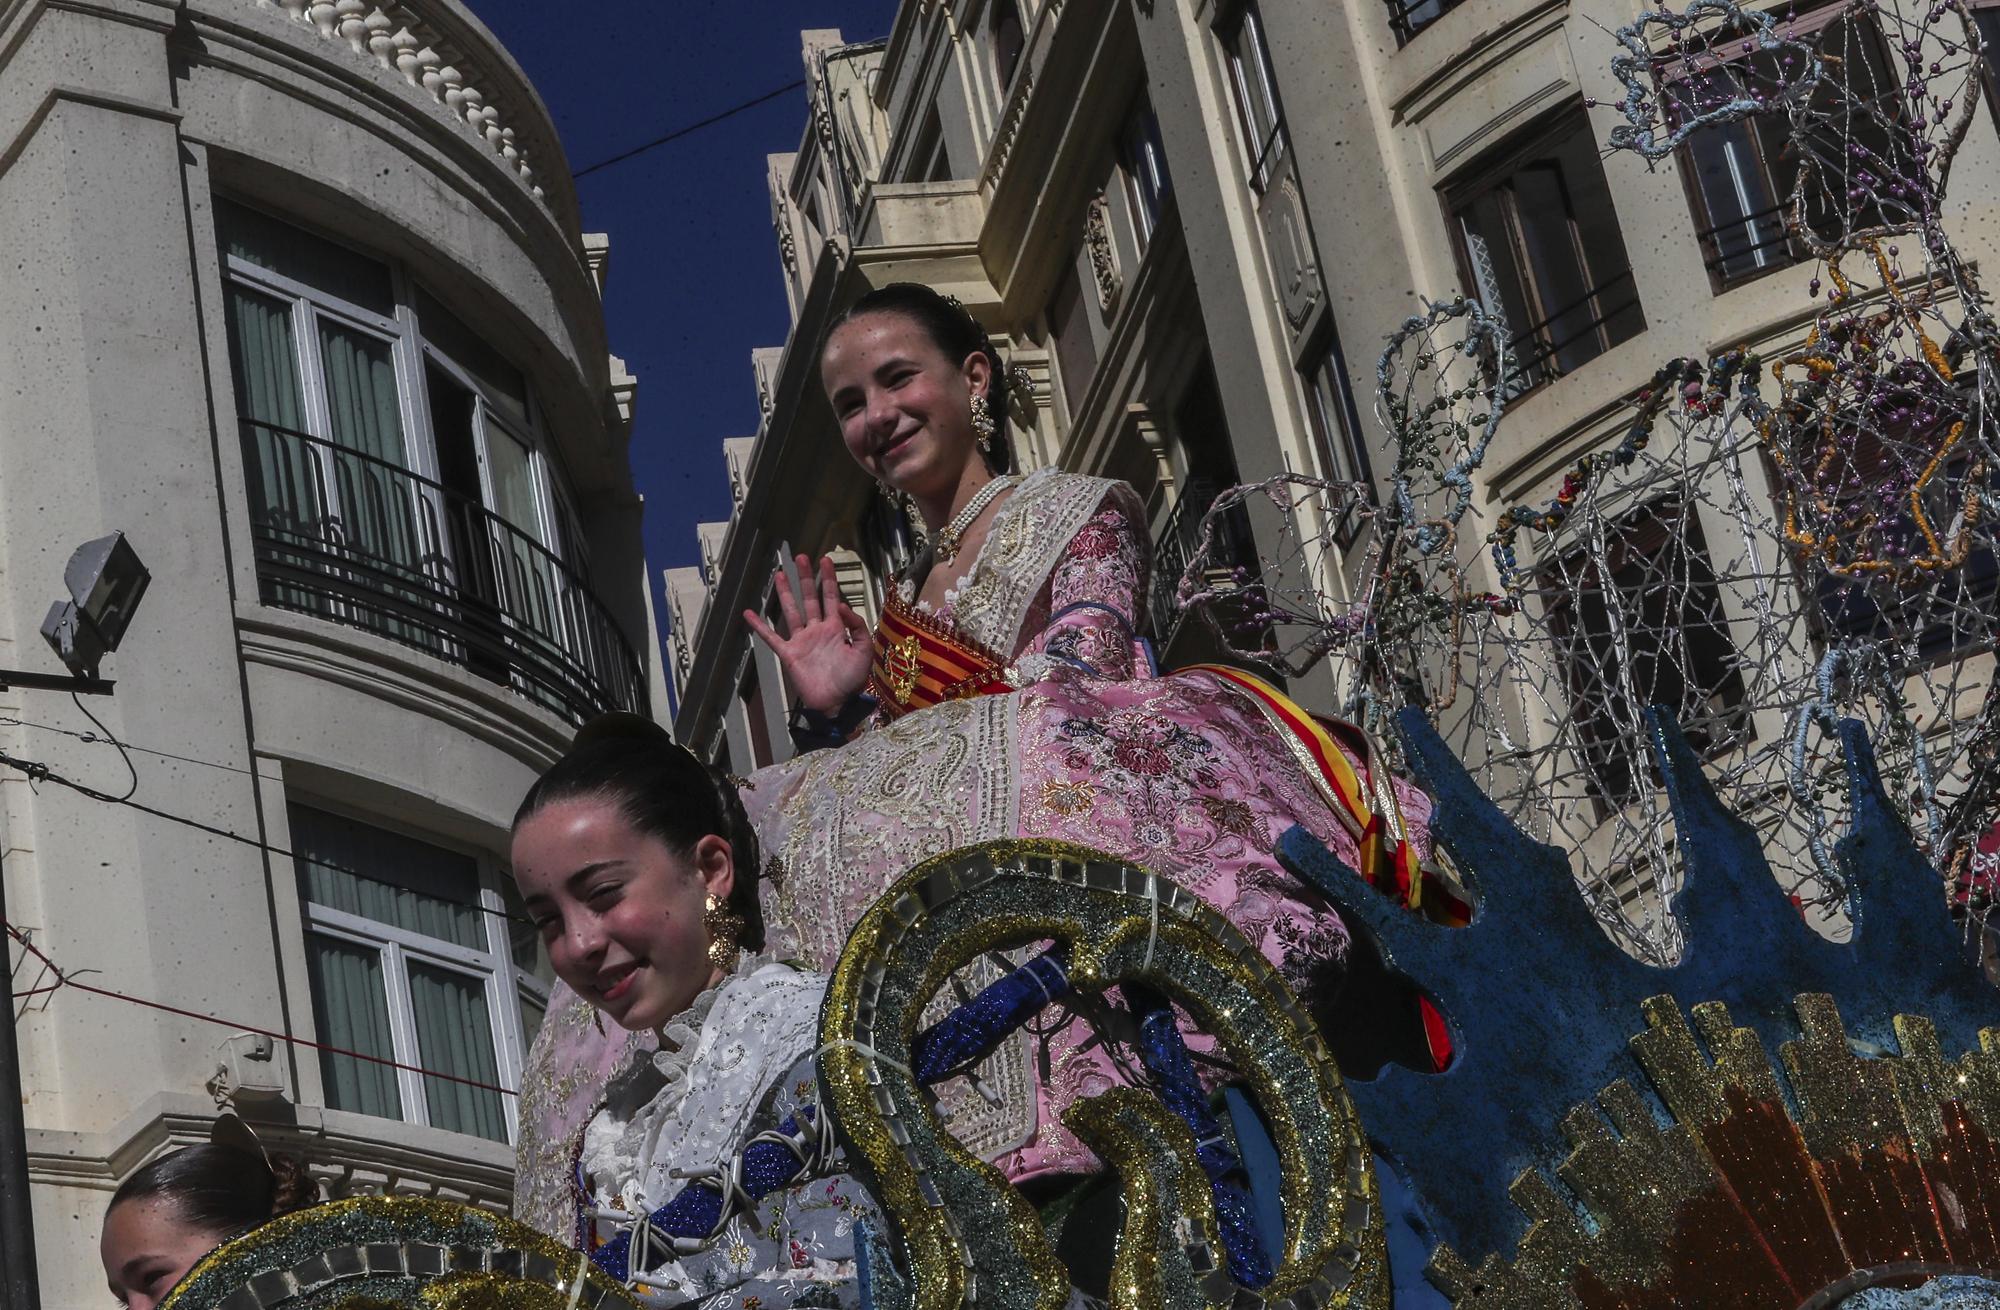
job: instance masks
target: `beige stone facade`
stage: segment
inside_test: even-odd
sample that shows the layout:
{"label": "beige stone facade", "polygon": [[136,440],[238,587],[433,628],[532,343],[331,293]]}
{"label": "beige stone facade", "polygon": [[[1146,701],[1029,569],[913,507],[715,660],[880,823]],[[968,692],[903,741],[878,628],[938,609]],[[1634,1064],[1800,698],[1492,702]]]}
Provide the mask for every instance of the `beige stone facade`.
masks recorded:
{"label": "beige stone facade", "polygon": [[[511,1182],[512,1089],[547,986],[532,932],[512,916],[502,863],[513,806],[581,718],[604,708],[665,709],[626,445],[634,383],[608,351],[599,293],[606,244],[581,233],[566,164],[547,112],[507,51],[457,1],[80,0],[0,5],[0,626],[0,666],[61,672],[37,631],[75,544],[123,529],[153,575],[133,626],[104,669],[116,692],[87,703],[132,753],[135,809],[0,770],[7,919],[80,982],[221,1021],[190,1018],[64,987],[16,999],[43,1305],[60,1310],[103,1304],[97,1227],[112,1187],[156,1152],[203,1137],[220,1103],[263,1123],[272,1146],[304,1151],[335,1191],[388,1188],[505,1205]],[[115,796],[128,782],[118,753],[60,692],[15,689],[0,695],[0,749]],[[46,987],[54,978],[14,947],[14,991]],[[286,1042],[287,1035],[393,1061],[388,1065]]]}
{"label": "beige stone facade", "polygon": [[[740,768],[788,753],[777,668],[740,622],[743,608],[767,605],[777,549],[837,552],[864,612],[899,557],[895,526],[842,449],[814,373],[828,319],[872,285],[913,278],[952,292],[978,315],[1033,386],[1015,415],[1021,460],[1130,479],[1149,505],[1158,559],[1152,634],[1167,666],[1201,656],[1207,635],[1165,603],[1211,489],[1289,472],[1382,481],[1390,457],[1372,412],[1375,362],[1387,335],[1426,298],[1472,295],[1505,317],[1523,380],[1486,462],[1481,514],[1549,500],[1578,452],[1601,445],[1660,362],[1746,344],[1767,354],[1801,338],[1816,301],[1776,213],[1783,166],[1764,158],[1726,178],[1689,156],[1655,166],[1601,148],[1615,122],[1611,31],[1640,12],[1622,0],[1366,0],[1338,7],[1263,0],[908,0],[886,42],[844,45],[836,32],[804,35],[813,116],[796,151],[770,158],[773,215],[794,318],[785,346],[755,352],[763,422],[750,447],[729,443],[737,510],[725,529],[705,528],[702,573],[677,580],[677,727],[684,739]],[[1953,170],[1953,240],[1976,260],[2000,243],[2000,134],[1983,111]],[[1331,523],[1300,527],[1334,541],[1327,586],[1338,596],[1363,547]],[[1338,670],[1322,665],[1294,690],[1332,707]],[[1975,7],[1980,23],[2000,35],[1999,11]]]}

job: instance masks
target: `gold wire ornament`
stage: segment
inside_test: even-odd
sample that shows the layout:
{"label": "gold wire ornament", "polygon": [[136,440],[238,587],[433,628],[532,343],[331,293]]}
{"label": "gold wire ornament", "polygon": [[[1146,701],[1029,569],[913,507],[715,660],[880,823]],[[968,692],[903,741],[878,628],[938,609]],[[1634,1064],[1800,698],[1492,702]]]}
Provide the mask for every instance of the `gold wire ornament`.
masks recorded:
{"label": "gold wire ornament", "polygon": [[706,898],[703,923],[709,938],[708,957],[715,969],[727,973],[735,967],[744,925],[742,917],[732,910],[726,900],[711,893]]}
{"label": "gold wire ornament", "polygon": [[976,435],[978,445],[983,453],[990,454],[997,429],[997,425],[984,394],[974,393],[970,401],[970,423]]}

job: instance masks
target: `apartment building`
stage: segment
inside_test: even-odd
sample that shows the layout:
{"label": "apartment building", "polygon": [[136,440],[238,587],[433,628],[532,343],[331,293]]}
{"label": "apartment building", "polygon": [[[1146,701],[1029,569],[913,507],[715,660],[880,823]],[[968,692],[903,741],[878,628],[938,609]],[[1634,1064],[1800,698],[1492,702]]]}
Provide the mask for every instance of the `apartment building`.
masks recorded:
{"label": "apartment building", "polygon": [[[1369,0],[1342,6],[1235,0],[909,0],[885,40],[855,44],[833,31],[803,35],[812,114],[797,148],[768,162],[775,230],[793,315],[788,339],[751,360],[763,418],[756,434],[724,442],[735,512],[702,530],[702,565],[670,573],[673,676],[682,738],[740,769],[785,757],[787,704],[777,667],[739,621],[743,608],[771,607],[770,572],[780,547],[835,554],[853,604],[871,614],[883,580],[908,554],[909,529],[845,456],[814,371],[829,319],[871,286],[913,278],[952,292],[982,320],[1017,369],[1016,440],[1021,461],[1128,479],[1146,500],[1157,549],[1148,624],[1165,667],[1212,654],[1212,638],[1171,603],[1200,521],[1218,487],[1294,472],[1383,485],[1393,457],[1374,411],[1375,364],[1386,337],[1427,299],[1476,298],[1508,339],[1507,415],[1485,460],[1479,515],[1551,501],[1580,452],[1615,445],[1635,396],[1663,361],[1746,345],[1769,358],[1801,340],[1816,308],[1813,264],[1781,216],[1799,156],[1772,121],[1708,127],[1660,164],[1602,147],[1617,122],[1613,32],[1641,11],[1627,0]],[[1711,750],[1781,739],[1785,723],[1743,710],[1728,591],[1698,569],[1650,623],[1692,633],[1660,699],[1712,707]],[[1954,242],[1975,260],[2000,246],[2000,145],[1990,100],[1958,154],[1949,201]],[[1892,86],[1898,57],[1868,17],[1807,4],[1783,12],[1794,31],[1840,25],[1841,76]],[[1327,590],[1351,588],[1368,542],[1362,517],[1295,525],[1329,544]],[[1613,815],[1645,780],[1589,759],[1582,808]],[[1730,525],[1633,522],[1625,524],[1632,551],[1657,537],[1716,542]],[[1346,678],[1336,659],[1293,687],[1306,702],[1336,708]],[[1603,664],[1578,640],[1567,685],[1585,699]],[[2000,6],[1970,8],[1991,49],[2000,46]],[[1223,542],[1249,560],[1262,525],[1245,522]],[[1993,567],[1968,581],[1992,604]]]}
{"label": "apartment building", "polygon": [[627,451],[634,384],[608,350],[599,293],[607,243],[584,232],[554,123],[512,57],[457,1],[81,0],[0,7],[0,528],[0,664],[62,673],[37,631],[74,545],[122,529],[152,577],[89,720],[59,691],[0,692],[3,750],[115,798],[133,772],[129,806],[0,770],[6,916],[53,965],[118,997],[60,987],[40,958],[9,944],[43,1305],[81,1309],[105,1298],[95,1245],[104,1203],[119,1180],[163,1149],[205,1138],[219,1107],[236,1108],[278,1149],[303,1151],[334,1193],[382,1189],[507,1204],[519,1071],[549,986],[534,934],[517,919],[502,863],[513,806],[588,715],[665,706]]}

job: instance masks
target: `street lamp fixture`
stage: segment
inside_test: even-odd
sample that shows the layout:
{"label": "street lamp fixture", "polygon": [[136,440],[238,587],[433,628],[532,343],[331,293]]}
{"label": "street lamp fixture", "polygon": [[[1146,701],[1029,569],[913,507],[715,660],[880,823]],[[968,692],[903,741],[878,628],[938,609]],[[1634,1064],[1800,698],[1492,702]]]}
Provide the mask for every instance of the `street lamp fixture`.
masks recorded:
{"label": "street lamp fixture", "polygon": [[98,667],[104,654],[116,650],[149,583],[150,575],[122,531],[84,543],[72,555],[63,574],[71,599],[53,603],[40,631],[71,672],[68,678],[47,674],[0,670],[0,685],[105,693],[112,685],[98,677]]}

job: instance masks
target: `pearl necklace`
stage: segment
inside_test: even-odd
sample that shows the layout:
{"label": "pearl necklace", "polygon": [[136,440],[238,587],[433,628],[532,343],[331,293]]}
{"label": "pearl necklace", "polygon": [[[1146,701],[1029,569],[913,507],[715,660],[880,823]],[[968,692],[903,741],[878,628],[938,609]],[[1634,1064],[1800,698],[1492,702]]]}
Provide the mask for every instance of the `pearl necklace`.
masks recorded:
{"label": "pearl necklace", "polygon": [[936,536],[934,549],[937,559],[947,564],[959,553],[961,537],[980,514],[997,496],[1013,486],[1018,479],[1012,474],[992,479],[980,489]]}

